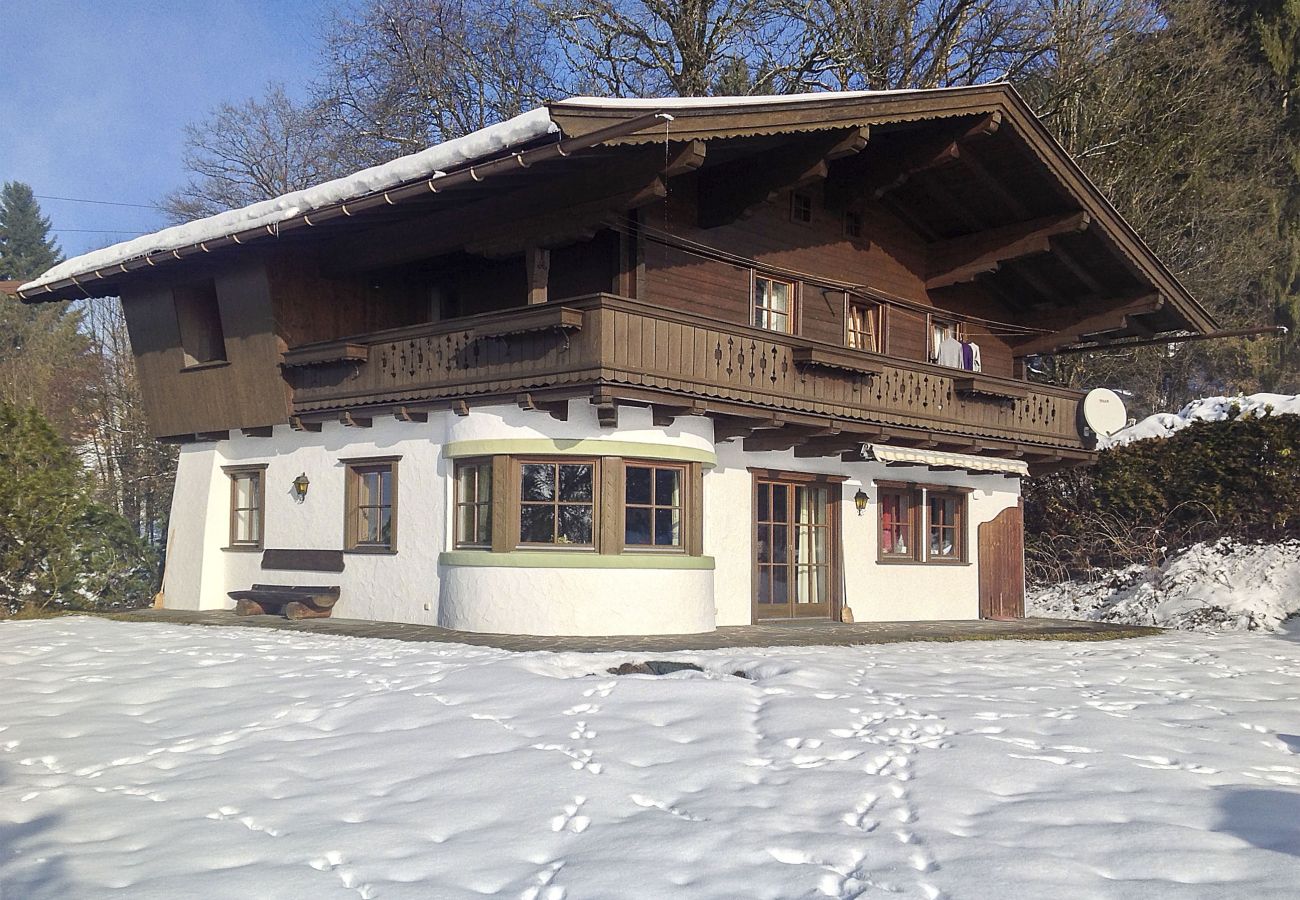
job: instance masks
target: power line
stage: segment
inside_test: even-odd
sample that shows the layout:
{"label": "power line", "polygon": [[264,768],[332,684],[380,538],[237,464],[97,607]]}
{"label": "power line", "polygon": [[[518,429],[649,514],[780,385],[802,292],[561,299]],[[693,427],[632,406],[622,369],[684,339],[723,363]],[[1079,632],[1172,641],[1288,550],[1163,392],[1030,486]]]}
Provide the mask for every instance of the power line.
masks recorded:
{"label": "power line", "polygon": [[165,211],[162,206],[151,204],[143,204],[114,201],[109,201],[48,195],[32,195],[39,199],[81,203],[87,204],[117,206]]}
{"label": "power line", "polygon": [[134,235],[141,235],[149,233],[140,231],[126,230],[92,229],[78,228],[65,228],[51,227],[51,231],[62,233],[78,233],[101,234]]}

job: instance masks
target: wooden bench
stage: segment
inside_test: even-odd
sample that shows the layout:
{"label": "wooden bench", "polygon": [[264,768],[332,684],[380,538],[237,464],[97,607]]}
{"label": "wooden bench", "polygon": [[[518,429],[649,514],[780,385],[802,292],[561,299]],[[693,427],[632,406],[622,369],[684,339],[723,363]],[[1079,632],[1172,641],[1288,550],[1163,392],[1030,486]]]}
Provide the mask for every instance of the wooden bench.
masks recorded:
{"label": "wooden bench", "polygon": [[339,598],[340,590],[339,586],[311,586],[254,584],[250,590],[229,591],[229,596],[236,601],[235,613],[240,616],[263,615],[282,615],[291,620],[329,617]]}

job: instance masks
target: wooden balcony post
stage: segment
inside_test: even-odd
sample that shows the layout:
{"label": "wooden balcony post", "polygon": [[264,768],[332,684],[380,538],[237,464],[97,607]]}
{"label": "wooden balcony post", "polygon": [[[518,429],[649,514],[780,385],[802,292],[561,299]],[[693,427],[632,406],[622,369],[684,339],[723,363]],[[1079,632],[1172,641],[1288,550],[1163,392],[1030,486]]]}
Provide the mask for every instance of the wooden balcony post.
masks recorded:
{"label": "wooden balcony post", "polygon": [[527,304],[547,303],[550,261],[550,253],[549,249],[534,246],[528,248],[525,252],[525,259],[528,285]]}

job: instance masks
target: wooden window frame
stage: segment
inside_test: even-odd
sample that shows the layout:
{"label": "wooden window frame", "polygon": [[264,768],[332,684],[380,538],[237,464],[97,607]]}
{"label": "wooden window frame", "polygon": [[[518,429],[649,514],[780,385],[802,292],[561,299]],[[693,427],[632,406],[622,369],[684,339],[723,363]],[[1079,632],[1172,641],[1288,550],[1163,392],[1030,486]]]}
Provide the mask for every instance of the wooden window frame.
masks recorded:
{"label": "wooden window frame", "polygon": [[842,220],[842,235],[852,241],[862,241],[865,224],[862,210],[849,208],[844,210]]}
{"label": "wooden window frame", "polygon": [[792,190],[790,196],[789,217],[791,222],[800,225],[811,225],[813,221],[814,204],[812,195],[806,191]]}
{"label": "wooden window frame", "polygon": [[[479,457],[475,458],[455,459],[453,467],[453,521],[452,525],[453,537],[453,546],[457,549],[492,549],[496,523],[495,495],[496,489],[496,468],[491,457]],[[465,540],[461,532],[461,507],[472,506],[477,509],[474,518],[476,533],[478,520],[477,507],[488,506],[488,521],[486,535],[474,535],[478,540]],[[461,471],[467,468],[472,468],[476,470],[487,469],[489,473],[489,487],[486,499],[480,498],[481,475],[475,475],[475,500],[466,500],[461,494]]]}
{"label": "wooden window frame", "polygon": [[784,617],[766,617],[760,615],[761,607],[759,602],[760,586],[758,578],[760,537],[758,516],[760,488],[763,483],[782,484],[791,488],[802,486],[825,489],[827,493],[827,539],[829,543],[828,604],[828,615],[831,620],[838,621],[845,601],[843,582],[845,567],[843,548],[843,486],[849,476],[756,467],[746,467],[751,477],[750,502],[750,538],[751,622],[756,624],[765,621],[785,621]]}
{"label": "wooden window frame", "polygon": [[935,363],[938,351],[938,346],[934,339],[934,333],[936,325],[951,325],[955,339],[961,341],[967,338],[965,324],[960,320],[931,313],[926,315],[926,337],[927,345],[925,362]]}
{"label": "wooden window frame", "polygon": [[[344,552],[386,555],[396,554],[398,545],[399,503],[399,468],[400,456],[388,456],[345,459],[339,461],[345,465]],[[390,534],[388,543],[370,543],[359,541],[360,491],[361,476],[371,470],[380,470],[385,468],[390,471]]]}
{"label": "wooden window frame", "polygon": [[[750,289],[749,322],[751,326],[770,333],[797,336],[800,330],[799,314],[801,306],[800,299],[799,282],[750,269]],[[789,298],[788,309],[784,314],[789,326],[787,330],[780,330],[768,327],[759,323],[759,318],[757,314],[760,309],[767,310],[770,314],[783,315],[770,306],[759,306],[758,281],[766,281],[776,284],[786,284],[789,288]]]}
{"label": "wooden window frame", "polygon": [[[914,565],[957,566],[970,564],[969,553],[969,495],[974,491],[969,487],[876,480],[874,484],[877,492],[877,563],[888,565]],[[929,550],[930,528],[929,498],[934,495],[949,497],[957,501],[954,545],[959,553],[955,556],[932,557]],[[910,554],[885,554],[884,549],[884,495],[891,493],[907,496],[911,512],[908,527],[912,542]]]}
{"label": "wooden window frame", "polygon": [[[266,509],[266,477],[267,463],[266,464],[244,465],[223,466],[223,472],[230,478],[229,530],[226,550],[240,552],[255,552],[263,550],[265,545]],[[245,541],[237,540],[237,513],[245,509],[256,509],[258,516],[257,541]],[[238,480],[253,475],[257,476],[256,507],[238,507]]]}
{"label": "wooden window frame", "polygon": [[[615,496],[618,508],[617,517],[620,527],[619,534],[623,550],[638,553],[659,553],[688,555],[694,510],[691,485],[692,479],[691,464],[656,460],[634,459],[623,459],[621,467],[620,489]],[[656,510],[671,508],[679,510],[679,542],[674,545],[662,545],[654,543],[654,520]],[[627,468],[646,468],[651,470],[651,504],[633,504],[627,502],[626,486]],[[676,470],[679,474],[679,505],[674,508],[654,503],[655,474],[660,470]],[[651,544],[628,544],[626,540],[627,512],[629,508],[651,510]]]}
{"label": "wooden window frame", "polygon": [[[602,547],[602,535],[605,531],[602,513],[603,505],[603,472],[600,457],[568,456],[511,456],[511,491],[513,523],[514,549],[524,550],[594,552],[600,552]],[[523,500],[522,483],[522,468],[526,465],[590,465],[592,469],[592,497],[590,504],[570,501],[560,501],[559,496],[559,473],[557,467],[556,478],[556,498],[551,502]],[[559,507],[564,506],[581,506],[590,505],[592,509],[592,538],[590,544],[581,544],[553,542],[524,542],[522,535],[522,517],[524,505],[550,505],[556,508],[552,534],[559,536]]]}
{"label": "wooden window frame", "polygon": [[177,328],[177,334],[182,356],[182,371],[227,365],[228,361],[224,324],[222,320],[220,298],[215,279],[208,278],[176,285],[172,288],[171,293]]}
{"label": "wooden window frame", "polygon": [[[887,351],[887,334],[886,327],[888,306],[883,302],[867,299],[855,298],[846,294],[845,319],[845,346],[855,351],[883,354]],[[852,314],[856,307],[874,307],[876,313],[875,344],[874,348],[854,347],[853,340],[855,332]]]}

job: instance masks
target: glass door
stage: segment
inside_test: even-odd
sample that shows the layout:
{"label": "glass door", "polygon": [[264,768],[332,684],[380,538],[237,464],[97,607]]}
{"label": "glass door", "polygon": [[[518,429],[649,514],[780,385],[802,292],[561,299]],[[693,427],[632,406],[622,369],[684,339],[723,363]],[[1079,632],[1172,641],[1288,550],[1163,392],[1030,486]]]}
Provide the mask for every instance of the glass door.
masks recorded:
{"label": "glass door", "polygon": [[754,619],[793,618],[831,617],[836,583],[833,512],[830,486],[757,479],[755,496],[755,554]]}

